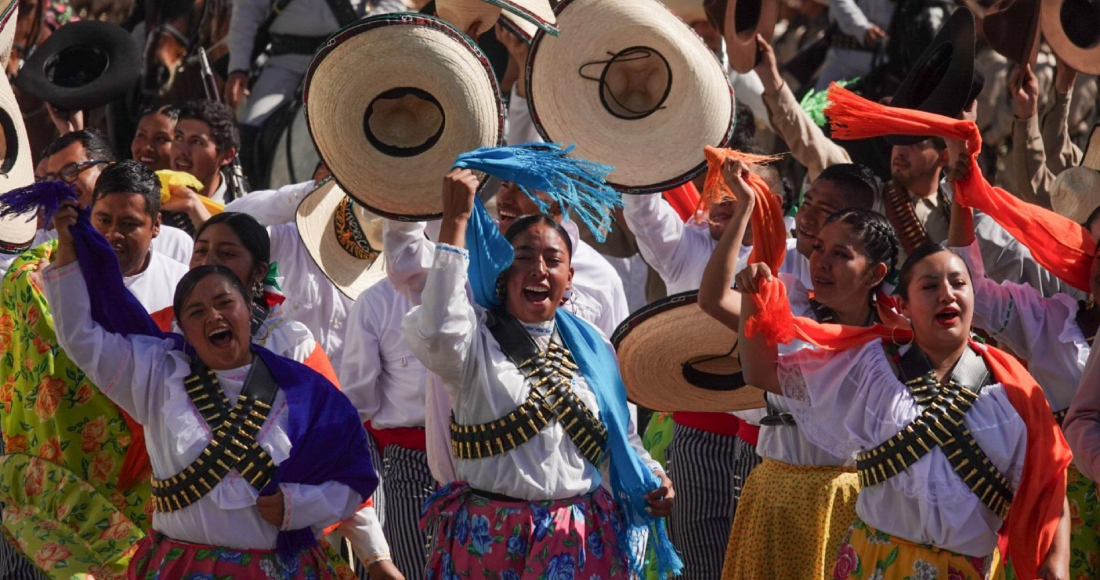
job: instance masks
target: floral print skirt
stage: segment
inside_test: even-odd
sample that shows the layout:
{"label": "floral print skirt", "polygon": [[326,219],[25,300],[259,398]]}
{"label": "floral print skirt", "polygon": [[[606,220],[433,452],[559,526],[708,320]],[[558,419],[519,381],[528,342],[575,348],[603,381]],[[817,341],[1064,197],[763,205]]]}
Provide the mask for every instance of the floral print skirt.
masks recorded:
{"label": "floral print skirt", "polygon": [[836,580],[1003,580],[1004,570],[997,553],[981,558],[962,555],[946,550],[907,541],[874,529],[858,518],[850,529],[841,546],[840,551],[832,576]]}
{"label": "floral print skirt", "polygon": [[1071,543],[1070,578],[1075,580],[1080,578],[1089,579],[1100,577],[1100,500],[1098,496],[1097,484],[1080,473],[1076,466],[1070,465],[1067,471],[1067,498],[1070,504],[1071,522]]}
{"label": "floral print skirt", "polygon": [[501,501],[480,496],[465,483],[453,482],[440,489],[426,502],[421,524],[431,538],[425,580],[598,580],[627,579],[630,575],[626,561],[616,541],[616,530],[622,526],[621,515],[610,495],[602,489],[581,497],[562,500],[534,501]]}
{"label": "floral print skirt", "polygon": [[154,531],[140,541],[127,575],[129,580],[322,580],[356,580],[350,566],[343,562],[326,541],[321,541],[313,547],[300,552],[289,562],[282,562],[272,550],[240,550],[176,541]]}

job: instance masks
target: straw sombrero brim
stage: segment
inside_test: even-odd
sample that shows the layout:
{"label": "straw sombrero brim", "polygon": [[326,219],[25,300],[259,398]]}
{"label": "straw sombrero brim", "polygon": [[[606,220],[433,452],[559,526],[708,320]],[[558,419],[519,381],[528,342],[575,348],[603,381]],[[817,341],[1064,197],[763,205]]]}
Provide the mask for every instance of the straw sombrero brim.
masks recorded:
{"label": "straw sombrero brim", "polygon": [[515,23],[520,21],[530,24],[526,28],[530,30],[540,29],[551,35],[559,35],[555,13],[548,0],[485,0],[503,8],[502,17],[510,22]]}
{"label": "straw sombrero brim", "polygon": [[[1067,34],[1063,26],[1062,12],[1066,0],[1043,0],[1040,10],[1042,34],[1050,48],[1061,61],[1079,72],[1090,75],[1100,75],[1100,42],[1095,42],[1095,38],[1090,46],[1082,46],[1072,40]],[[1100,9],[1094,3],[1091,9],[1096,10]],[[1094,29],[1092,33],[1097,34]]]}
{"label": "straw sombrero brim", "polygon": [[697,304],[697,291],[692,291],[671,296],[651,304],[634,313],[615,330],[612,339],[620,363],[620,372],[630,400],[640,406],[656,411],[728,412],[760,408],[765,405],[764,391],[744,384],[737,352],[737,333],[703,312]]}
{"label": "straw sombrero brim", "polygon": [[335,212],[346,195],[335,181],[327,180],[320,185],[299,204],[296,215],[296,223],[303,243],[314,261],[329,280],[347,297],[354,300],[363,292],[386,277],[384,258],[381,253],[373,260],[360,260],[343,249],[337,240],[334,222]]}
{"label": "straw sombrero brim", "polygon": [[1100,206],[1100,171],[1082,166],[1069,168],[1059,173],[1051,184],[1050,191],[1051,210],[1077,223],[1083,224],[1095,209]]}
{"label": "straw sombrero brim", "polygon": [[[527,65],[527,89],[529,109],[538,132],[547,141],[576,145],[575,156],[615,167],[607,182],[624,193],[653,193],[673,188],[700,174],[707,166],[702,152],[705,145],[724,146],[732,133],[735,119],[732,89],[722,65],[697,34],[667,8],[655,0],[565,0],[557,6],[558,25],[565,33],[561,38],[538,33],[533,41]],[[612,114],[601,101],[601,82],[581,77],[581,68],[589,64],[592,75],[600,75],[597,63],[606,62],[611,54],[635,47],[646,48],[666,60],[671,73],[667,94],[658,109],[641,118],[627,119]]]}
{"label": "straw sombrero brim", "polygon": [[[0,193],[30,185],[34,182],[33,164],[22,114],[6,75],[0,82],[0,128],[2,135],[0,142]],[[0,251],[9,254],[17,253],[28,248],[33,241],[37,230],[36,216],[33,212],[29,215],[0,218]],[[3,7],[0,13],[0,62],[6,62],[13,44],[17,17],[17,1],[7,0],[0,3]]]}
{"label": "straw sombrero brim", "polygon": [[[318,152],[341,187],[358,202],[382,216],[417,221],[441,216],[440,183],[459,153],[500,144],[504,118],[499,90],[489,61],[473,41],[441,19],[417,14],[406,13],[371,17],[336,33],[314,58],[306,75],[304,98],[309,128]],[[382,151],[368,136],[366,114],[377,97],[389,91],[406,89],[429,95],[436,103],[442,119],[439,132],[419,145],[396,154]]]}

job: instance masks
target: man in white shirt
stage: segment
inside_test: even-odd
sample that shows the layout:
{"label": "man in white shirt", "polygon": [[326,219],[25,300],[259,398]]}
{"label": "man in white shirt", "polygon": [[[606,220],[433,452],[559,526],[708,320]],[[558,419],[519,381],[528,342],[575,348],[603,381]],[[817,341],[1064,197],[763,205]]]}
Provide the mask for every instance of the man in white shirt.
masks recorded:
{"label": "man in white shirt", "polygon": [[180,108],[171,151],[172,169],[192,174],[204,185],[200,194],[224,203],[245,193],[230,191],[221,171],[231,164],[240,148],[240,136],[232,110],[223,103],[203,100],[187,102]]}

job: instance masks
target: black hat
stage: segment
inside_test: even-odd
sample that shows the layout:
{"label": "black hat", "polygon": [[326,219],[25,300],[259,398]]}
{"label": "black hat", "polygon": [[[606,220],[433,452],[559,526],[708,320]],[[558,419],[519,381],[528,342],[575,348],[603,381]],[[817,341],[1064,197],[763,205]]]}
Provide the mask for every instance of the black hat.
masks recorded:
{"label": "black hat", "polygon": [[[974,74],[975,42],[975,20],[972,12],[963,6],[955,11],[933,39],[894,94],[889,106],[918,110],[956,118],[974,98],[976,85]],[[892,145],[908,145],[922,142],[926,137],[902,135],[892,135],[885,138]]]}
{"label": "black hat", "polygon": [[28,58],[15,80],[15,85],[21,90],[56,107],[69,110],[89,110],[108,104],[132,89],[140,75],[142,57],[138,45],[126,30],[114,24],[95,21],[81,21],[65,24],[55,32]]}

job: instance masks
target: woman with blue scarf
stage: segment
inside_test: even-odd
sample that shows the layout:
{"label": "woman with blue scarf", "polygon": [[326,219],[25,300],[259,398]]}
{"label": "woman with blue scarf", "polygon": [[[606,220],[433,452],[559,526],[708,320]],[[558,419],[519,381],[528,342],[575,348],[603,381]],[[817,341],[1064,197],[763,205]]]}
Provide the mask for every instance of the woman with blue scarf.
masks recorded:
{"label": "woman with blue scarf", "polygon": [[431,538],[427,579],[628,578],[640,571],[646,531],[656,550],[662,574],[677,574],[682,567],[659,519],[670,514],[674,494],[670,481],[643,448],[627,413],[625,394],[611,347],[595,328],[559,307],[572,281],[571,240],[561,226],[544,215],[523,216],[502,235],[476,196],[478,180],[470,170],[480,170],[551,195],[565,207],[576,208],[610,192],[591,164],[566,157],[567,150],[498,147],[464,154],[444,180],[442,229],[420,305],[404,317],[403,332],[413,352],[429,370],[439,375],[452,402],[451,447],[458,481],[444,486],[428,501],[422,522]]}

